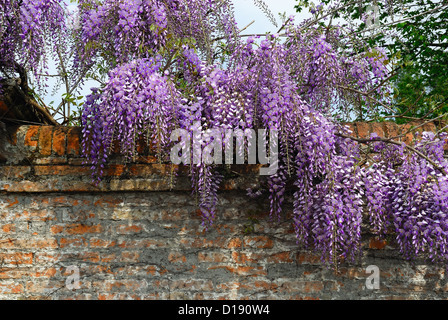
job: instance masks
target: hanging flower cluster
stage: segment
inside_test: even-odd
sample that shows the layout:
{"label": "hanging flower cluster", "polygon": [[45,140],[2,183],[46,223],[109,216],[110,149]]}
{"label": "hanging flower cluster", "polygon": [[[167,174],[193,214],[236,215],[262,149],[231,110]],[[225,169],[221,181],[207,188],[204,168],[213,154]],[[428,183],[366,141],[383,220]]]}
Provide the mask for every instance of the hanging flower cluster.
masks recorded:
{"label": "hanging flower cluster", "polygon": [[0,71],[9,76],[17,71],[19,65],[25,71],[32,71],[32,74],[36,77],[38,85],[40,85],[40,76],[44,71],[48,69],[47,59],[56,57],[58,51],[62,54],[66,53],[67,40],[66,15],[66,7],[64,1],[60,0],[49,0],[45,1],[39,0],[0,0]]}
{"label": "hanging flower cluster", "polygon": [[88,156],[96,176],[101,177],[104,165],[110,153],[114,139],[120,141],[120,151],[129,158],[133,158],[136,154],[137,138],[144,138],[152,144],[157,156],[161,159],[166,152],[170,139],[170,132],[174,128],[175,110],[179,108],[180,102],[179,93],[167,77],[159,74],[160,62],[155,58],[153,59],[141,59],[119,66],[110,72],[110,80],[102,90],[94,89],[93,93],[89,96],[82,114],[83,136],[84,134],[83,146],[84,152]]}
{"label": "hanging flower cluster", "polygon": [[[353,261],[361,254],[361,223],[366,207],[368,212],[370,231],[380,236],[395,230],[400,247],[405,257],[413,257],[424,251],[433,259],[445,259],[446,178],[435,173],[430,163],[400,146],[372,141],[376,161],[369,167],[362,166],[359,147],[353,140],[340,137],[342,133],[348,134],[329,117],[333,108],[347,97],[346,87],[370,91],[386,78],[385,57],[381,50],[346,56],[337,50],[339,30],[308,29],[306,33],[300,31],[302,26],[293,26],[292,20],[285,22],[286,42],[277,35],[250,37],[244,40],[234,36],[234,22],[225,4],[212,1],[202,2],[162,1],[135,1],[124,4],[105,1],[109,11],[105,14],[98,8],[97,13],[106,17],[118,13],[121,22],[115,30],[118,40],[111,49],[118,61],[129,61],[112,70],[105,88],[90,97],[83,115],[85,143],[84,148],[94,168],[103,168],[113,138],[124,142],[120,150],[131,157],[134,153],[136,136],[144,135],[167,150],[170,130],[180,128],[188,130],[191,139],[200,134],[200,153],[211,145],[212,140],[205,138],[209,129],[225,130],[270,129],[278,131],[278,170],[266,180],[269,195],[271,218],[280,218],[288,181],[294,184],[293,221],[298,243],[305,248],[320,251],[323,261],[336,264],[342,260]],[[223,177],[216,170],[217,164],[195,163],[190,158],[192,189],[196,193],[205,228],[212,225],[216,212],[219,184]],[[441,143],[435,143],[436,137],[425,135],[417,149],[442,166]],[[136,45],[146,49],[139,51],[132,45],[119,45],[127,37],[123,34],[132,34]],[[219,36],[215,30],[221,31],[221,39],[228,39],[226,47],[214,44],[213,39]],[[173,45],[170,41],[176,37],[194,39]],[[219,51],[223,59],[215,59],[210,54]],[[99,32],[93,36],[100,38],[110,33]],[[188,18],[181,21],[179,12]],[[148,30],[144,29],[149,25],[158,25]],[[166,12],[156,16],[154,12]],[[149,58],[158,52],[157,58]],[[146,20],[144,27],[138,25]]]}
{"label": "hanging flower cluster", "polygon": [[378,152],[377,162],[369,171],[366,181],[366,192],[371,218],[371,223],[373,231],[380,235],[392,230],[396,232],[397,236],[396,240],[404,257],[410,259],[422,255],[436,262],[448,263],[448,195],[447,191],[448,186],[447,177],[444,173],[448,167],[448,162],[443,156],[444,134],[438,137],[432,132],[424,132],[420,140],[415,147],[424,157],[414,153],[405,152],[404,146],[387,145],[383,142],[375,142],[374,151]]}

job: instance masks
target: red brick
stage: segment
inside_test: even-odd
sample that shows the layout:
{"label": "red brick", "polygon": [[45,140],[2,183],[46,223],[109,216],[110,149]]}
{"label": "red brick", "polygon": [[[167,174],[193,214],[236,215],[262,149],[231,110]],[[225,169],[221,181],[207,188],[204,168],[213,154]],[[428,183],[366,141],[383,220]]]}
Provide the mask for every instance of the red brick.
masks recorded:
{"label": "red brick", "polygon": [[420,128],[416,130],[410,130],[412,129],[419,125],[419,123],[414,121],[401,126],[400,125],[401,134],[405,136],[400,140],[409,145],[412,144],[413,141],[415,136],[415,132],[420,132],[421,130],[421,128]]}
{"label": "red brick", "polygon": [[157,175],[161,175],[165,176],[170,175],[171,169],[171,165],[159,164],[151,164],[147,165],[138,164],[134,165],[127,166],[129,167],[129,171],[132,176],[144,176]]}

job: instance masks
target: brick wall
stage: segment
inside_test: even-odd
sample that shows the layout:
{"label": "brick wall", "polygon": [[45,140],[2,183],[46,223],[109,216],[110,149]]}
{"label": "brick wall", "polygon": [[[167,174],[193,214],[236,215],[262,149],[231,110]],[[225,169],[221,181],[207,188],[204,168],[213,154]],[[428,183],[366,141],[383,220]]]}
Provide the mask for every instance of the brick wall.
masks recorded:
{"label": "brick wall", "polygon": [[[89,169],[83,166],[80,154],[80,129],[72,127],[22,126],[12,131],[0,165],[0,299],[273,299],[444,299],[448,296],[444,270],[421,261],[410,263],[402,259],[391,243],[378,241],[366,234],[363,241],[365,254],[356,265],[341,265],[337,273],[323,265],[315,254],[298,250],[291,224],[289,206],[281,222],[269,222],[267,200],[252,200],[245,196],[244,189],[259,185],[258,166],[233,166],[235,174],[225,180],[221,190],[216,223],[208,230],[204,230],[192,196],[186,168],[158,164],[152,156],[141,156],[125,166],[119,156],[114,156],[106,170],[107,177],[98,185],[92,184]],[[374,124],[358,123],[350,125],[355,135],[363,138],[373,131],[386,138],[407,132],[410,126],[397,126],[391,123]],[[380,272],[379,289],[368,289],[367,278],[372,274],[365,269],[371,265],[377,266]],[[408,133],[403,138],[407,143],[414,137]],[[421,129],[435,131],[434,127],[428,125]],[[173,185],[173,169],[178,174]],[[75,285],[78,271],[80,287]]]}

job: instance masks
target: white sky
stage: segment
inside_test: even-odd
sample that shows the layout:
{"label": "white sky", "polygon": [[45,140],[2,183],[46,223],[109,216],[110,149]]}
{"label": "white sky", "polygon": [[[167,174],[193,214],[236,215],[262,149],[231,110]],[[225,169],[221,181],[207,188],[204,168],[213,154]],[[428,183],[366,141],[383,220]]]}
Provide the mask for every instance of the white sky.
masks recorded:
{"label": "white sky", "polygon": [[[269,32],[274,33],[278,30],[269,20],[260,8],[256,6],[254,0],[233,0],[236,20],[240,29],[248,25],[251,21],[256,20],[253,24],[242,33],[248,34]],[[279,27],[282,25],[278,13],[286,13],[286,16],[294,15],[296,23],[309,16],[304,8],[300,14],[295,11],[294,7],[298,2],[295,0],[264,0],[264,2],[269,8],[276,20]]]}

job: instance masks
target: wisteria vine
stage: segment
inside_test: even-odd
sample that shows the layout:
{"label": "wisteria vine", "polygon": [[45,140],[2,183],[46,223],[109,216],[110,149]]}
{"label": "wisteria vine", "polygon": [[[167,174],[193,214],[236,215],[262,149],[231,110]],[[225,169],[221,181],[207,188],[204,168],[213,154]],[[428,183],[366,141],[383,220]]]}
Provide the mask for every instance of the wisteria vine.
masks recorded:
{"label": "wisteria vine", "polygon": [[[369,48],[362,52],[345,52],[344,29],[335,26],[322,27],[306,21],[296,26],[291,16],[282,24],[282,34],[242,37],[235,21],[231,0],[151,0],[105,1],[79,0],[79,27],[76,32],[73,72],[81,74],[92,68],[102,71],[107,79],[102,87],[93,89],[87,98],[82,113],[83,151],[95,179],[99,183],[115,141],[119,142],[119,150],[131,161],[137,154],[138,139],[145,139],[161,162],[166,162],[172,146],[170,136],[174,129],[185,128],[192,136],[198,132],[203,135],[210,129],[230,130],[265,129],[278,131],[278,171],[266,179],[271,219],[280,218],[289,182],[293,185],[293,223],[299,245],[320,252],[323,261],[336,265],[341,261],[354,261],[361,253],[361,230],[364,214],[368,216],[369,231],[380,237],[395,232],[400,251],[408,259],[423,255],[435,262],[448,263],[448,180],[439,168],[448,169],[447,161],[443,156],[443,136],[424,133],[415,148],[418,154],[401,145],[391,144],[374,136],[364,143],[375,153],[368,162],[363,160],[360,144],[348,137],[350,132],[331,118],[334,110],[354,103],[353,92],[366,91],[378,94],[376,102],[381,102],[381,95],[387,92],[387,56],[381,48]],[[49,26],[58,31],[59,1],[24,1],[19,9],[17,1],[0,0],[0,36],[5,46],[0,47],[0,65],[6,65],[17,43],[4,28],[12,28],[11,7],[23,15],[19,29],[14,29],[21,38],[20,47],[38,51],[35,41],[40,41],[41,20],[31,18],[48,16]],[[217,210],[219,184],[223,177],[216,169],[218,164],[194,163],[190,160],[192,187],[197,196],[205,227],[212,226]],[[357,95],[368,112],[375,112],[375,104],[368,97]],[[32,50],[26,62],[35,67],[41,52]],[[211,141],[200,141],[202,151]],[[261,8],[265,8],[263,1],[255,1]]]}
{"label": "wisteria vine", "polygon": [[[401,251],[407,259],[426,252],[431,260],[447,262],[446,242],[447,186],[446,177],[437,173],[429,162],[399,146],[373,140],[371,146],[375,152],[374,163],[361,165],[360,144],[341,135],[346,130],[331,119],[332,110],[350,96],[345,87],[360,90],[376,90],[379,94],[388,90],[386,86],[377,86],[387,78],[386,57],[382,48],[371,48],[363,54],[346,55],[339,48],[341,30],[337,28],[328,29],[310,28],[304,33],[301,25],[295,26],[290,18],[284,25],[286,40],[280,39],[279,34],[239,38],[230,3],[209,0],[201,5],[194,1],[126,1],[126,7],[107,1],[98,8],[91,8],[83,26],[82,35],[86,43],[113,36],[113,42],[100,41],[102,45],[114,44],[108,49],[118,66],[112,66],[107,84],[90,97],[83,114],[85,153],[94,169],[103,168],[113,137],[123,142],[120,150],[129,157],[135,153],[135,137],[143,135],[159,145],[157,155],[169,154],[168,138],[174,127],[204,133],[209,129],[276,129],[279,133],[279,167],[275,174],[267,178],[271,218],[280,218],[289,180],[295,184],[293,222],[298,242],[302,247],[320,252],[323,261],[336,265],[341,261],[354,261],[361,253],[361,226],[366,209],[371,232],[381,237],[394,231]],[[215,169],[216,165],[192,163],[190,172],[205,227],[209,227],[215,218],[219,184],[222,177]],[[439,137],[426,134],[416,148],[440,166],[446,166]],[[108,25],[114,17],[120,22],[113,30]],[[122,44],[133,33],[131,44]],[[86,46],[92,50],[103,50],[97,46]],[[201,151],[208,143],[202,141]],[[96,22],[102,28],[93,28]]]}

